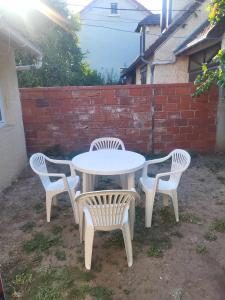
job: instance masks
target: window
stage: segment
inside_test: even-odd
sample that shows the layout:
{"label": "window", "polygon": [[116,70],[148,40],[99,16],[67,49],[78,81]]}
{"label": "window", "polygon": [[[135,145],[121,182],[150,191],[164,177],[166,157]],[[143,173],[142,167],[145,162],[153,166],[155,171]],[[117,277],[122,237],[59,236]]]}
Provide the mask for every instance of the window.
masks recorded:
{"label": "window", "polygon": [[207,64],[208,68],[211,70],[213,70],[218,64],[212,60],[214,56],[218,53],[219,49],[221,49],[221,44],[219,43],[217,44],[202,50],[194,53],[189,56],[189,66],[188,70],[189,74],[189,81],[192,82],[196,79],[197,75],[202,73],[202,65],[203,63]]}
{"label": "window", "polygon": [[116,15],[114,14],[118,14],[118,4],[116,3],[111,3],[111,14]]}

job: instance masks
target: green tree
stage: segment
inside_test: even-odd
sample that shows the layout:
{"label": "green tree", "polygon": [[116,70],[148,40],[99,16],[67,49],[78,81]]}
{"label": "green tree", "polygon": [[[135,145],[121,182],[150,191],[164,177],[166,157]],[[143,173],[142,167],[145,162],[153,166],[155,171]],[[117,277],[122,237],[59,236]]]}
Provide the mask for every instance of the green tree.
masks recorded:
{"label": "green tree", "polygon": [[[202,65],[202,74],[197,76],[195,83],[197,85],[195,95],[199,95],[205,92],[206,91],[215,83],[220,87],[225,87],[225,49],[220,49],[216,56],[212,60],[217,63],[217,67],[213,70],[209,70],[207,65],[205,64]],[[209,6],[209,19],[211,26],[215,26],[216,25],[220,22],[224,22],[225,12],[225,0],[212,0]]]}
{"label": "green tree", "polygon": [[[64,3],[53,0],[46,0],[44,3],[49,7],[53,9],[54,13],[50,10],[46,10],[46,15],[36,11],[28,16],[27,24],[30,26],[25,29],[34,43],[39,46],[43,53],[42,67],[39,69],[34,69],[27,71],[19,71],[18,74],[19,87],[48,86],[83,85],[94,85],[103,84],[102,76],[94,70],[91,70],[87,63],[84,60],[85,58],[79,47],[77,33],[79,29],[79,23],[74,16],[70,14]],[[33,64],[35,60],[29,52],[24,49],[19,49],[16,53],[16,60],[19,65]]]}

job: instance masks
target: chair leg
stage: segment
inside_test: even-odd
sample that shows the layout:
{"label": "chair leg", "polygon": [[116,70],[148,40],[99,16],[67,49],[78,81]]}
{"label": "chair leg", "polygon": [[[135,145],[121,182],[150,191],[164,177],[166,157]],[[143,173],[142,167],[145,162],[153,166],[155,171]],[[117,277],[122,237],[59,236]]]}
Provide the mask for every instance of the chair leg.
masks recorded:
{"label": "chair leg", "polygon": [[169,196],[165,194],[161,195],[163,196],[163,206],[165,207],[169,206]]}
{"label": "chair leg", "polygon": [[133,241],[134,231],[135,215],[135,203],[133,200],[130,205],[129,214],[130,226],[130,230],[131,238]]}
{"label": "chair leg", "polygon": [[130,227],[128,223],[125,223],[122,228],[123,237],[124,239],[125,249],[127,257],[128,266],[131,267],[133,263],[132,245],[131,240]]}
{"label": "chair leg", "polygon": [[78,208],[77,204],[75,200],[75,191],[72,189],[71,188],[69,195],[73,211],[75,222],[77,224],[79,224],[79,219]]}
{"label": "chair leg", "polygon": [[58,204],[57,197],[55,196],[53,197],[52,198],[52,202],[53,206],[58,206]]}
{"label": "chair leg", "polygon": [[178,203],[177,192],[175,189],[174,192],[173,190],[171,194],[172,198],[172,201],[174,209],[175,214],[176,222],[179,222],[179,218],[178,207]]}
{"label": "chair leg", "polygon": [[151,193],[146,193],[145,211],[145,226],[146,228],[150,228],[152,223],[153,206],[154,204],[154,195]]}
{"label": "chair leg", "polygon": [[94,227],[89,225],[85,224],[85,265],[86,269],[90,270],[91,269],[92,253],[93,247],[94,231]]}
{"label": "chair leg", "polygon": [[50,222],[51,212],[52,198],[53,198],[52,194],[46,193],[46,208],[47,222]]}
{"label": "chair leg", "polygon": [[122,187],[122,189],[127,189],[128,188],[127,185],[127,178],[125,174],[121,174],[123,175],[120,175],[120,183]]}

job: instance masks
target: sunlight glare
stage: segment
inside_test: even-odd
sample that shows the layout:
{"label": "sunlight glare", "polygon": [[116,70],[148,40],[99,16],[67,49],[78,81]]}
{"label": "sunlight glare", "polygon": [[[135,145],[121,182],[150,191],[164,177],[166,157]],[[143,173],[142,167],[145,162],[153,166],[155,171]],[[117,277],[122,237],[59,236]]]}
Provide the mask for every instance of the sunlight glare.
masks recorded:
{"label": "sunlight glare", "polygon": [[0,0],[0,8],[4,9],[5,10],[20,14],[20,15],[24,16],[30,11],[34,9],[38,9],[41,3],[41,1],[39,0],[17,0]]}

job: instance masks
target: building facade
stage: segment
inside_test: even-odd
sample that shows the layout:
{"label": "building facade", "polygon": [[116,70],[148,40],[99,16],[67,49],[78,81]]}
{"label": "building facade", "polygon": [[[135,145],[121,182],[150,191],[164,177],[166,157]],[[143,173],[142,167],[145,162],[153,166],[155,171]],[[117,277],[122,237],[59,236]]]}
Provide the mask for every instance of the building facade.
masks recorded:
{"label": "building facade", "polygon": [[139,34],[134,32],[137,25],[137,23],[149,14],[147,9],[134,0],[119,0],[115,1],[109,0],[94,0],[80,12],[81,29],[79,34],[81,50],[85,53],[87,62],[89,63],[91,67],[102,73],[107,79],[108,75],[111,78],[118,79],[120,74],[120,68],[127,68],[131,63],[139,54]]}
{"label": "building facade", "polygon": [[207,0],[191,1],[163,0],[164,5],[162,7],[160,25],[158,26],[151,24],[138,26],[140,34],[145,31],[145,40],[148,40],[148,46],[144,48],[143,55],[138,57],[121,75],[125,78],[127,83],[143,84],[148,83],[181,83],[192,82],[201,71],[202,63],[210,63],[212,58],[221,47],[221,42],[223,38],[223,33],[221,29],[219,33],[212,28],[208,21],[208,12],[207,7],[211,1]]}

